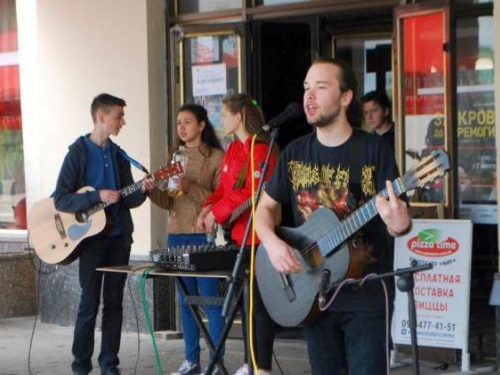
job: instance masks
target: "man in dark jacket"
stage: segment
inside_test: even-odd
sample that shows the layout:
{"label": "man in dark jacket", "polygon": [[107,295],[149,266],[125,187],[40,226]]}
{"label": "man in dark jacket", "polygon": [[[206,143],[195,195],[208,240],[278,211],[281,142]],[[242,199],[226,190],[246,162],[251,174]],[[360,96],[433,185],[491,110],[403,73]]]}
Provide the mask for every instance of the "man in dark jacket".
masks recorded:
{"label": "man in dark jacket", "polygon": [[[141,205],[146,198],[146,193],[154,189],[154,181],[150,178],[143,179],[141,190],[122,198],[120,190],[133,183],[130,164],[127,155],[108,137],[118,135],[125,122],[124,117],[125,100],[106,94],[100,94],[92,101],[91,112],[94,125],[92,133],[79,137],[69,148],[60,172],[54,197],[56,209],[65,212],[79,212],[102,202],[108,205],[105,210],[110,224],[109,229],[96,236],[90,237],[81,242],[78,249],[81,253],[79,260],[79,280],[82,291],[75,329],[72,350],[74,358],[72,365],[73,373],[79,375],[91,373],[92,367],[91,359],[94,347],[94,335],[96,319],[100,304],[101,288],[103,299],[102,331],[101,350],[98,360],[102,375],[119,375],[118,367],[119,362],[118,355],[121,336],[123,291],[126,278],[125,274],[97,272],[96,267],[128,265],[132,241],[133,224],[130,209]],[[95,190],[80,193],[76,191],[85,186],[92,186]]]}

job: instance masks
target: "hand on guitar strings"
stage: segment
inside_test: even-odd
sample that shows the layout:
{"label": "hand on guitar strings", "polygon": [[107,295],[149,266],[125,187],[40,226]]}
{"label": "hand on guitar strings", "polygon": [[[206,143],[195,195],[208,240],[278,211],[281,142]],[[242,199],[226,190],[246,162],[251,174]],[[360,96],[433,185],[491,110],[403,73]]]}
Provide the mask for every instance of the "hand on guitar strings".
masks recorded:
{"label": "hand on guitar strings", "polygon": [[408,210],[407,203],[397,197],[392,184],[390,181],[386,181],[386,186],[388,194],[386,197],[378,195],[376,199],[376,208],[381,218],[385,223],[390,234],[395,237],[403,235],[411,228],[411,219]]}
{"label": "hand on guitar strings", "polygon": [[119,201],[120,199],[120,191],[118,191],[107,189],[103,189],[99,191],[99,194],[101,201],[107,204],[113,204]]}
{"label": "hand on guitar strings", "polygon": [[198,229],[203,229],[207,233],[212,233],[216,222],[213,214],[211,211],[211,205],[207,205],[207,206],[203,208],[199,215],[197,219],[197,225]]}
{"label": "hand on guitar strings", "polygon": [[145,194],[152,192],[156,187],[156,185],[154,179],[148,176],[142,180],[141,187],[141,191],[144,195]]}
{"label": "hand on guitar strings", "polygon": [[273,239],[266,242],[266,250],[268,254],[270,260],[275,269],[280,272],[286,274],[299,273],[302,267],[299,260],[294,252],[292,247],[278,237]]}
{"label": "hand on guitar strings", "polygon": [[216,220],[214,215],[211,210],[208,213],[203,220],[202,229],[204,229],[206,233],[213,233],[215,228],[216,222]]}

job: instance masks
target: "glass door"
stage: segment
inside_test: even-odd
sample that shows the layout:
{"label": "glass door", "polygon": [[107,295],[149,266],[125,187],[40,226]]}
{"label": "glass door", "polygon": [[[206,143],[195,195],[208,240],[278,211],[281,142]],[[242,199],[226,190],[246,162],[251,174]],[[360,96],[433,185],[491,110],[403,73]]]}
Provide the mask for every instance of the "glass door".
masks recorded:
{"label": "glass door", "polygon": [[[430,4],[418,4],[396,8],[395,16],[395,69],[396,75],[395,96],[397,125],[400,133],[398,148],[399,164],[403,172],[409,169],[434,150],[444,148],[452,159],[454,145],[452,127],[455,117],[452,108],[452,79],[451,74],[449,8],[443,2],[434,2]],[[454,172],[450,171],[446,176],[435,181],[422,189],[408,194],[412,206],[440,207],[441,213],[450,218],[454,216],[453,193],[450,175]]]}
{"label": "glass door", "polygon": [[225,139],[220,119],[220,112],[222,100],[224,96],[244,91],[243,72],[244,67],[243,60],[243,32],[240,26],[227,27],[216,29],[208,29],[174,30],[174,43],[176,62],[173,66],[173,82],[175,82],[175,91],[172,114],[174,115],[179,107],[185,103],[194,103],[202,105],[207,109],[209,118],[221,140],[225,144],[229,141]]}

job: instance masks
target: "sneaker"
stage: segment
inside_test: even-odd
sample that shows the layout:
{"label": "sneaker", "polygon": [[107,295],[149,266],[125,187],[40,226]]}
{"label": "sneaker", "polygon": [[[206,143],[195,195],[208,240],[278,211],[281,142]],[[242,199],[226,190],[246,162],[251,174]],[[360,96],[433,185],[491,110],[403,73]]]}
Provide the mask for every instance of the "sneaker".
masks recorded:
{"label": "sneaker", "polygon": [[[218,366],[216,365],[212,371],[210,375],[222,375],[222,372]],[[207,367],[206,366],[201,375],[208,375],[207,371]]]}
{"label": "sneaker", "polygon": [[169,375],[199,375],[200,373],[200,365],[196,363],[193,363],[187,360],[185,360],[181,365],[177,371],[177,372],[172,373]]}
{"label": "sneaker", "polygon": [[244,366],[243,366],[237,370],[234,374],[235,375],[248,375],[249,373],[248,367]]}

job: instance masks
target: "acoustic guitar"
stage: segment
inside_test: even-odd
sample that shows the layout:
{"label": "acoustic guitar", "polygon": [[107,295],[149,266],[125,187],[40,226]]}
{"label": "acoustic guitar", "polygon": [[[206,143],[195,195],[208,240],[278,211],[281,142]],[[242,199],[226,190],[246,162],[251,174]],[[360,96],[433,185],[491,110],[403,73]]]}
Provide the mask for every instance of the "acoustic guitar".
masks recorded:
{"label": "acoustic guitar", "polygon": [[[106,226],[107,221],[104,209],[108,204],[101,202],[81,212],[69,213],[58,211],[55,207],[54,198],[48,198],[35,203],[30,213],[28,223],[30,240],[39,258],[49,264],[69,264],[80,255],[79,244],[85,239],[96,235],[103,231]],[[184,172],[180,163],[174,163],[161,168],[151,175],[156,182]],[[122,198],[140,190],[143,179],[119,190]],[[80,188],[76,193],[83,193],[88,191],[95,190],[93,187],[88,186]]]}
{"label": "acoustic guitar", "polygon": [[[353,256],[353,246],[347,243],[355,234],[362,227],[378,214],[374,197],[341,222],[332,210],[325,208],[318,208],[304,224],[296,228],[279,227],[275,230],[279,237],[293,247],[294,251],[302,266],[301,273],[286,275],[278,272],[270,262],[267,251],[261,243],[256,254],[256,275],[258,287],[267,310],[274,321],[282,326],[293,327],[314,322],[320,315],[318,304],[319,289],[323,287],[323,274],[327,273],[332,284],[343,280],[350,269],[357,267]],[[448,155],[442,150],[436,150],[423,159],[400,178],[393,181],[394,190],[398,196],[405,192],[424,186],[438,177],[442,177],[449,168]],[[388,190],[384,189],[378,195],[386,196]],[[354,277],[361,277],[362,270],[359,275]]]}

